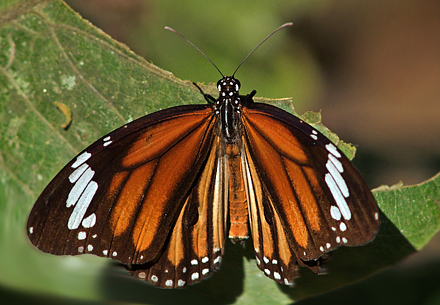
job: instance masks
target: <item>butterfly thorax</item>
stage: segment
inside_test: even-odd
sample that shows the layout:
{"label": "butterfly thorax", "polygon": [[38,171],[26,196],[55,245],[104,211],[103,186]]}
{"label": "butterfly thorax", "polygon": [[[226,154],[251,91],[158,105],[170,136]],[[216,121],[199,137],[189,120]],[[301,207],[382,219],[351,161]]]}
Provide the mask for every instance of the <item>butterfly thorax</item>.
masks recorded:
{"label": "butterfly thorax", "polygon": [[235,142],[239,137],[239,124],[241,112],[241,103],[239,94],[240,82],[233,77],[226,76],[217,82],[217,87],[219,91],[219,98],[216,100],[215,109],[216,114],[220,116],[220,127],[223,137],[228,143]]}

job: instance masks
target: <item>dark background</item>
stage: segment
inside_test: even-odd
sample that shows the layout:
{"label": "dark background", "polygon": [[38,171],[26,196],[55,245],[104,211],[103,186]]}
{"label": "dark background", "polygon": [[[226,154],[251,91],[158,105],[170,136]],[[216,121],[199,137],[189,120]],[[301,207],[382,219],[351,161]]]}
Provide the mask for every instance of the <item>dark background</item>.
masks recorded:
{"label": "dark background", "polygon": [[[206,53],[225,74],[230,74],[253,47],[277,26],[292,20],[294,26],[275,36],[259,49],[240,69],[237,75],[243,85],[243,94],[255,88],[258,96],[273,98],[292,97],[299,114],[309,110],[322,111],[323,123],[344,140],[355,144],[358,148],[355,163],[372,188],[385,184],[391,185],[403,180],[405,185],[421,183],[440,171],[440,121],[438,117],[440,113],[440,3],[436,1],[368,1],[352,0],[330,1],[187,1],[97,0],[79,1],[65,1],[86,19],[151,62],[183,79],[205,83],[216,82],[220,77],[216,70],[195,50],[175,35],[164,30],[163,26],[171,26],[186,36]],[[436,236],[423,250],[361,285],[354,284],[348,295],[343,290],[299,302],[305,304],[353,304],[440,304],[440,237]]]}

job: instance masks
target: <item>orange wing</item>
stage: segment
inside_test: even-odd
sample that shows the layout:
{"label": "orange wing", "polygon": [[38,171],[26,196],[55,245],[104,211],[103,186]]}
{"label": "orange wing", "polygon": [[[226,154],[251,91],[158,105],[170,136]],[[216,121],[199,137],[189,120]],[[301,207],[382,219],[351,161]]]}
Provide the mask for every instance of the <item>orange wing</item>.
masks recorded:
{"label": "orange wing", "polygon": [[365,182],[347,158],[324,136],[304,122],[280,109],[264,104],[249,104],[243,111],[244,175],[247,179],[247,184],[251,229],[258,266],[267,276],[281,283],[290,284],[297,275],[297,265],[307,266],[317,273],[320,264],[316,260],[324,254],[342,245],[353,246],[365,244],[373,239],[377,232],[379,225],[378,207],[372,194]]}
{"label": "orange wing", "polygon": [[217,127],[211,106],[197,105],[171,108],[144,117],[118,129],[97,141],[68,163],[44,190],[31,211],[27,226],[29,238],[34,245],[44,252],[60,255],[73,255],[88,253],[112,258],[130,266],[133,273],[161,287],[175,287],[199,280],[209,275],[219,263],[223,252],[226,216],[223,210],[224,194],[220,190],[223,184],[224,167],[217,162],[219,139],[214,133]]}
{"label": "orange wing", "polygon": [[214,141],[207,160],[201,172],[189,193],[180,212],[170,235],[168,243],[164,253],[156,261],[130,267],[132,275],[141,279],[146,279],[159,286],[168,288],[179,287],[194,283],[211,275],[212,271],[216,270],[220,265],[224,247],[227,215],[227,186],[224,157],[218,157],[221,147],[220,138],[216,137]]}

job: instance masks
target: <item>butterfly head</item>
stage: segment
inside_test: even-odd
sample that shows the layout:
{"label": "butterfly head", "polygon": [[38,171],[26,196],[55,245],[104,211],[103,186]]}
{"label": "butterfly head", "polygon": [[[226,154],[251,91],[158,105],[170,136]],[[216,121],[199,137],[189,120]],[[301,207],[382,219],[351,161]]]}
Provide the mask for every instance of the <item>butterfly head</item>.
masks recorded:
{"label": "butterfly head", "polygon": [[219,91],[220,95],[220,97],[227,97],[238,96],[239,94],[239,90],[241,85],[239,80],[234,78],[234,77],[229,76],[225,76],[217,82],[217,87]]}

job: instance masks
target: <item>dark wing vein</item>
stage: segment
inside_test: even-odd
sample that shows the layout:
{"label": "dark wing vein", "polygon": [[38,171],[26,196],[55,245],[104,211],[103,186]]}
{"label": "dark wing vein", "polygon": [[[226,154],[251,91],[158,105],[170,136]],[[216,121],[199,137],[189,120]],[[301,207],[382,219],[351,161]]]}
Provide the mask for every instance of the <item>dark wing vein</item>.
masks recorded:
{"label": "dark wing vein", "polygon": [[342,245],[354,246],[364,244],[372,240],[377,232],[379,226],[378,207],[366,183],[346,157],[325,137],[306,123],[276,107],[264,104],[251,104],[243,109],[243,139],[246,157],[248,182],[248,197],[255,199],[248,201],[251,218],[251,232],[253,237],[258,266],[268,276],[280,282],[290,283],[297,274],[297,264],[304,265],[317,272],[318,268],[316,260],[324,254]]}

